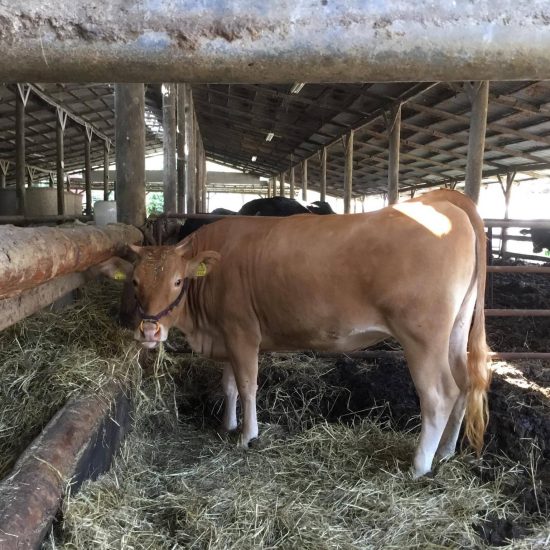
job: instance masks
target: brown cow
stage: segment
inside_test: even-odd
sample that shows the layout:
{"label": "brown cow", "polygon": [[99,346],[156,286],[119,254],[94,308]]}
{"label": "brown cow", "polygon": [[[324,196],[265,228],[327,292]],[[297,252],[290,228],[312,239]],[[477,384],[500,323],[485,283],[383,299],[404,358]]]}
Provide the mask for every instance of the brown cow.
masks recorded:
{"label": "brown cow", "polygon": [[[484,321],[485,245],[483,223],[469,198],[455,191],[441,190],[372,213],[337,216],[300,215],[284,218],[230,218],[202,228],[175,247],[133,247],[139,256],[135,268],[125,263],[128,276],[132,275],[143,319],[134,337],[149,348],[166,339],[170,326],[180,328],[195,351],[213,359],[227,361],[223,376],[225,403],[223,429],[237,429],[236,403],[239,395],[244,413],[240,441],[244,447],[258,435],[256,408],[258,353],[262,350],[312,350],[344,352],[365,347],[393,335],[401,344],[421,403],[422,425],[419,445],[414,458],[414,476],[430,473],[434,456],[438,461],[454,453],[461,424],[466,411],[466,436],[479,453],[487,420],[486,392],[489,379]],[[113,274],[112,261],[102,265],[103,272]]]}

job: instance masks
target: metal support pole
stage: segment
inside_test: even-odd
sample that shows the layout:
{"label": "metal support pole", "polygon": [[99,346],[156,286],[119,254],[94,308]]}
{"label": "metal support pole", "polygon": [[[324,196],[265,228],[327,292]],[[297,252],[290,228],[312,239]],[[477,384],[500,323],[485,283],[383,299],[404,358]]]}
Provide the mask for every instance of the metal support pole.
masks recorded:
{"label": "metal support pole", "polygon": [[29,88],[26,92],[24,85],[17,85],[16,102],[16,124],[15,131],[16,153],[15,167],[16,181],[17,210],[19,214],[26,215],[25,175],[25,106],[28,98]]}
{"label": "metal support pole", "polygon": [[400,140],[401,118],[401,103],[391,111],[387,120],[389,143],[388,186],[388,200],[389,204],[394,204],[398,202],[399,198],[399,166]]}
{"label": "metal support pole", "polygon": [[201,183],[202,193],[201,199],[203,211],[208,213],[207,194],[207,174],[206,157],[206,153],[204,147],[204,143],[201,138],[201,171],[202,179]]}
{"label": "metal support pole", "polygon": [[327,148],[323,147],[321,155],[321,172],[320,195],[320,201],[326,201],[326,197],[327,175]]}
{"label": "metal support pole", "polygon": [[204,212],[202,202],[202,170],[201,147],[201,136],[196,117],[195,118],[194,122],[195,134],[195,163],[196,167],[195,176],[195,204],[196,202],[195,211],[198,212]]}
{"label": "metal support pole", "polygon": [[295,170],[294,166],[291,166],[290,171],[290,175],[289,180],[290,178],[290,198],[294,199],[295,197]]}
{"label": "metal support pole", "polygon": [[185,213],[186,209],[186,203],[185,199],[186,189],[186,170],[185,147],[185,140],[186,136],[185,132],[186,108],[186,84],[176,84],[177,96],[177,134],[176,138],[177,160],[177,200],[176,209],[178,213]]}
{"label": "metal support pole", "polygon": [[[500,176],[498,176],[499,182],[504,195],[505,201],[505,206],[504,219],[507,220],[509,219],[509,206],[511,197],[512,187],[516,174],[516,172],[510,172],[506,174],[506,182],[504,187],[502,180]],[[508,228],[504,226],[501,230],[501,237],[500,256],[503,258],[507,251],[508,238],[507,240],[508,232]]]}
{"label": "metal support pole", "polygon": [[187,83],[185,97],[186,101],[185,108],[185,128],[187,151],[186,173],[187,209],[187,213],[197,213],[196,204],[196,148],[195,141],[196,137],[195,128],[195,122],[193,100],[191,87]]}
{"label": "metal support pole", "polygon": [[138,226],[143,224],[146,216],[145,199],[145,134],[144,111],[144,84],[115,84],[116,167],[117,177],[116,185],[117,217],[119,222]]}
{"label": "metal support pole", "polygon": [[352,129],[347,137],[346,142],[345,172],[344,185],[344,213],[348,214],[350,211],[352,194],[353,176],[353,160],[354,138],[354,130]]}
{"label": "metal support pole", "polygon": [[61,109],[57,108],[56,133],[56,147],[57,151],[56,162],[56,177],[57,199],[57,209],[58,215],[65,215],[66,211],[65,205],[64,184],[64,134],[67,118],[67,113]]}
{"label": "metal support pole", "polygon": [[9,167],[9,161],[1,160],[0,161],[0,188],[4,189],[5,187],[6,189],[6,178]]}
{"label": "metal support pole", "polygon": [[470,99],[472,106],[470,118],[470,125],[468,147],[468,155],[466,172],[465,193],[472,198],[473,202],[478,202],[481,184],[483,164],[484,149],[487,119],[489,87],[489,81],[481,81],[473,83],[468,82],[464,84],[466,92]]}
{"label": "metal support pole", "polygon": [[104,152],[103,175],[103,193],[105,201],[109,200],[109,155],[111,142],[105,139],[104,144]]}
{"label": "metal support pole", "polygon": [[91,165],[91,141],[92,133],[88,131],[88,127],[86,127],[85,154],[85,179],[85,192],[86,202],[85,215],[90,216],[92,215],[92,198]]}
{"label": "metal support pole", "polygon": [[163,130],[163,151],[164,155],[163,176],[164,213],[177,213],[177,182],[176,159],[176,85],[172,83],[162,84]]}
{"label": "metal support pole", "polygon": [[[486,295],[486,300],[488,307],[492,308],[494,303],[494,273],[488,270],[487,274]],[[488,225],[487,230],[486,249],[487,265],[490,266],[493,264],[493,228]]]}
{"label": "metal support pole", "polygon": [[279,176],[280,187],[280,191],[279,195],[282,197],[286,196],[285,195],[285,173],[283,172],[281,172]]}
{"label": "metal support pole", "polygon": [[308,177],[308,161],[309,160],[305,159],[302,164],[302,199],[303,201],[307,201],[307,197]]}

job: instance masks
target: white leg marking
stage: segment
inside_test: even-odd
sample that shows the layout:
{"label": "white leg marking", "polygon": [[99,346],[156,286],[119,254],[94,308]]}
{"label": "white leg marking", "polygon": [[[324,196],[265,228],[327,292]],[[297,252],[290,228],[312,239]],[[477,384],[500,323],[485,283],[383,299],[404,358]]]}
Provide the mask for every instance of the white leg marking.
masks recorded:
{"label": "white leg marking", "polygon": [[222,424],[222,429],[228,432],[236,430],[238,425],[236,412],[238,393],[237,387],[232,367],[229,363],[225,363],[222,378],[222,384],[224,396],[224,410]]}
{"label": "white leg marking", "polygon": [[455,454],[458,437],[464,416],[466,403],[466,395],[461,393],[458,397],[456,401],[446,426],[435,456],[435,461],[440,461],[449,458]]}

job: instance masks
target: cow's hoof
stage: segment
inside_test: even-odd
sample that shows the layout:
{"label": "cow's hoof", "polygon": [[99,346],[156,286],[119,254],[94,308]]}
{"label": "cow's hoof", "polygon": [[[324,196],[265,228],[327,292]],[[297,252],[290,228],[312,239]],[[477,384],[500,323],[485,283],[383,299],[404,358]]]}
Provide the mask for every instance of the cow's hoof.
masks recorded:
{"label": "cow's hoof", "polygon": [[420,473],[416,471],[411,466],[410,473],[410,474],[413,480],[432,479],[433,479],[435,475],[435,471],[433,470],[424,473]]}
{"label": "cow's hoof", "polygon": [[248,437],[244,438],[242,434],[239,437],[238,443],[238,447],[242,448],[243,449],[254,448],[252,447],[258,444],[256,443],[252,443],[258,441],[258,437],[256,436],[252,437],[252,438]]}

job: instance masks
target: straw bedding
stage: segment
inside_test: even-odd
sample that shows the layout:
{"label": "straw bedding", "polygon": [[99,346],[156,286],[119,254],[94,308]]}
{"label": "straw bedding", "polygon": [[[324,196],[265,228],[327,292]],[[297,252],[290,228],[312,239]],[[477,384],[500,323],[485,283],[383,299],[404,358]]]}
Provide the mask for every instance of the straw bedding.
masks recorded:
{"label": "straw bedding", "polygon": [[[101,386],[114,377],[126,381],[134,395],[134,424],[111,471],[97,481],[86,483],[78,494],[69,496],[44,548],[82,549],[269,548],[464,548],[485,546],[484,521],[516,523],[523,511],[507,490],[527,469],[506,459],[493,460],[490,476],[479,475],[482,467],[467,454],[442,465],[434,478],[412,481],[408,471],[417,433],[396,431],[379,409],[329,422],[332,402],[345,400],[349,390],[330,383],[333,363],[300,356],[263,356],[259,401],[261,439],[248,451],[237,449],[235,435],[219,435],[215,429],[221,413],[220,370],[216,364],[194,357],[172,355],[164,351],[145,354],[131,342],[131,334],[116,327],[111,317],[117,289],[108,284],[89,287],[78,303],[60,313],[40,313],[0,335],[3,383],[0,392],[0,464],[5,475],[18,454],[73,392],[101,390]],[[543,547],[550,539],[550,528],[537,517],[532,530],[509,548]]]}

